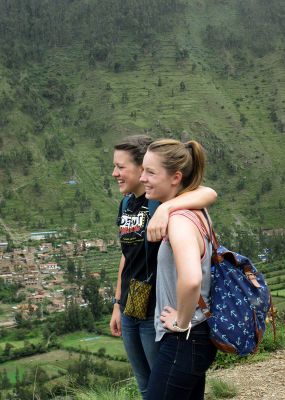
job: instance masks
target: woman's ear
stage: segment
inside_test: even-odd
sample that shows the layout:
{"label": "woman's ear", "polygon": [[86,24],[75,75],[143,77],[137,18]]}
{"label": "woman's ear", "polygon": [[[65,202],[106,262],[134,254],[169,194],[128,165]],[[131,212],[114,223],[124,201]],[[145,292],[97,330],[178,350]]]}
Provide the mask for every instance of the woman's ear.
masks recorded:
{"label": "woman's ear", "polygon": [[171,182],[173,186],[179,186],[182,180],[182,175],[181,171],[177,171],[172,175],[171,180]]}

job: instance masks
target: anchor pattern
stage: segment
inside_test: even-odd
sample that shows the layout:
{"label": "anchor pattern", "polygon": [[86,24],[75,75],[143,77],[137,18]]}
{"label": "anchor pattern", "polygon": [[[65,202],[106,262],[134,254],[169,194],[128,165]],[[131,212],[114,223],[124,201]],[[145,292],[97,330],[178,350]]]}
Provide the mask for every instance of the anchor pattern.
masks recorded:
{"label": "anchor pattern", "polygon": [[[244,356],[254,352],[258,344],[256,332],[260,332],[262,337],[265,330],[265,321],[270,305],[270,296],[268,287],[262,274],[258,272],[249,259],[237,253],[230,251],[223,246],[219,246],[217,253],[224,256],[223,261],[215,264],[211,267],[212,277],[211,302],[210,308],[212,315],[208,320],[211,331],[211,337],[215,343],[231,346],[232,350],[237,354]],[[261,288],[255,287],[245,274],[244,267],[249,265],[256,278]],[[233,265],[232,260],[232,254],[237,261],[237,266]]]}

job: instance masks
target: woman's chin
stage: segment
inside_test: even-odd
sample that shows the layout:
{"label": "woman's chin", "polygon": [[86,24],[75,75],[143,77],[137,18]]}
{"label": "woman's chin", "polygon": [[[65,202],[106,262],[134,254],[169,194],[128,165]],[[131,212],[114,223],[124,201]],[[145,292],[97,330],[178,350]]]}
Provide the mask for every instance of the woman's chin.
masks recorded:
{"label": "woman's chin", "polygon": [[124,188],[119,188],[120,193],[124,196],[130,193],[129,191],[128,191]]}
{"label": "woman's chin", "polygon": [[147,199],[154,200],[158,200],[156,196],[151,192],[146,191],[145,196]]}
{"label": "woman's chin", "polygon": [[119,183],[118,188],[121,194],[125,195],[125,194],[129,193],[125,184],[120,184]]}

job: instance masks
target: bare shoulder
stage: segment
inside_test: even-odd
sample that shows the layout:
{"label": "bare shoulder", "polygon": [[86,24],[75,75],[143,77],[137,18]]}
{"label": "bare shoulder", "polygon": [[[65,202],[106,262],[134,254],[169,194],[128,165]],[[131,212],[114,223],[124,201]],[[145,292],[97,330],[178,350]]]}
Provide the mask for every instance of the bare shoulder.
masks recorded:
{"label": "bare shoulder", "polygon": [[181,241],[188,240],[189,242],[189,237],[190,237],[199,233],[197,228],[193,221],[189,218],[187,216],[187,210],[185,210],[185,213],[174,213],[169,220],[168,232],[169,240],[173,241],[176,240],[183,240]]}

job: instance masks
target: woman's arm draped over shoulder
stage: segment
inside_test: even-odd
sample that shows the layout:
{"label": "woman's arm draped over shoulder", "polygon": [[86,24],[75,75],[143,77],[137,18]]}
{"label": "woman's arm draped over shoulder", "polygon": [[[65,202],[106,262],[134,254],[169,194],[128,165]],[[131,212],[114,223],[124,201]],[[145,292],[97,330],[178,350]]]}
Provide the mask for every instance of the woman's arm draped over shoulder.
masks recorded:
{"label": "woman's arm draped over shoulder", "polygon": [[158,241],[165,237],[167,233],[167,229],[169,214],[174,211],[181,209],[198,209],[205,208],[216,202],[217,194],[212,188],[200,186],[198,189],[192,191],[186,192],[160,205],[151,219],[148,225],[147,232],[147,237],[148,241]]}

